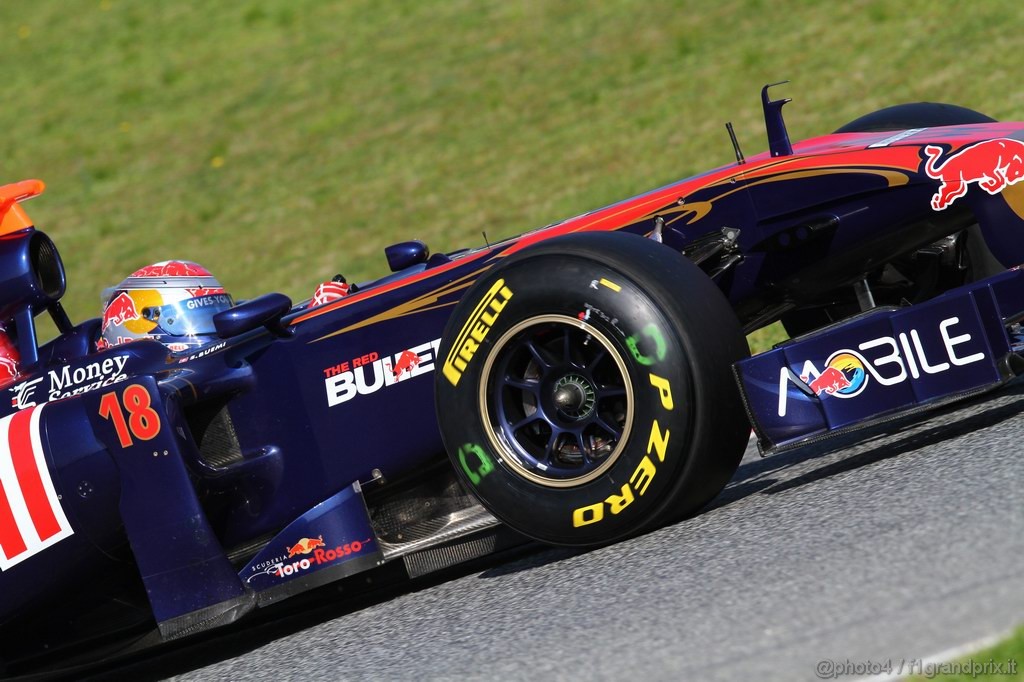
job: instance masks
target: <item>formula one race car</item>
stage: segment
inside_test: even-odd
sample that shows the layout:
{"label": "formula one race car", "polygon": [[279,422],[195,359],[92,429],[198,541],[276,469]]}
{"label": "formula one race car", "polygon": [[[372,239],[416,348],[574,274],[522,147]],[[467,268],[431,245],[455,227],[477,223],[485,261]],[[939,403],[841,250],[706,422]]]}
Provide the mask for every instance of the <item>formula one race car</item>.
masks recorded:
{"label": "formula one race car", "polygon": [[[392,273],[333,303],[295,305],[282,294],[263,295],[215,314],[216,342],[177,353],[150,339],[99,349],[100,319],[73,325],[59,303],[66,283],[54,242],[34,227],[18,202],[43,190],[36,180],[0,187],[0,319],[15,342],[22,364],[0,407],[0,652],[8,673],[29,670],[54,657],[107,655],[131,637],[173,639],[237,621],[257,608],[392,561],[416,576],[493,550],[495,526],[555,545],[590,546],[613,542],[697,512],[721,491],[739,465],[752,427],[765,454],[997,387],[1022,369],[1018,322],[1024,314],[1024,271],[1006,268],[1024,259],[1024,123],[999,123],[963,107],[925,103],[883,108],[827,135],[790,145],[781,109],[764,88],[761,94],[770,151],[745,159],[732,136],[738,162],[487,247],[431,255],[420,241],[387,248]],[[750,358],[744,334],[780,319],[794,339]],[[61,334],[40,347],[33,319],[46,310]]]}

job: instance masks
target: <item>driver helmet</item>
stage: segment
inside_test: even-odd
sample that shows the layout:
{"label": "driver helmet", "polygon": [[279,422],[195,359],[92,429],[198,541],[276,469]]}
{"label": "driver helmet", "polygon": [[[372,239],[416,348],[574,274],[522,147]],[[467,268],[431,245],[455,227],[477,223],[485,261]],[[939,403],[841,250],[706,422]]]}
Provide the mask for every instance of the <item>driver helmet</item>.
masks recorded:
{"label": "driver helmet", "polygon": [[171,352],[181,352],[205,345],[217,337],[212,316],[233,306],[233,301],[216,278],[202,266],[190,261],[172,260],[157,263],[138,269],[104,296],[106,301],[102,319],[101,336],[97,344],[99,350],[143,339],[152,339],[162,342]]}

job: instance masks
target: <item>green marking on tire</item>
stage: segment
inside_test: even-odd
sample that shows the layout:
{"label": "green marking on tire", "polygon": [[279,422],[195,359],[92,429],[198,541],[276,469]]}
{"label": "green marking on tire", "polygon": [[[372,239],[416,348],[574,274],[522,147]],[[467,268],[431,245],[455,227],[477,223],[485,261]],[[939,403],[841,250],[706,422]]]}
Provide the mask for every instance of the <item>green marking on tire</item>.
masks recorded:
{"label": "green marking on tire", "polygon": [[[457,454],[461,467],[473,485],[478,485],[482,479],[494,470],[494,464],[492,460],[479,445],[467,443],[459,448]],[[480,465],[474,470],[467,461],[467,455],[474,454]]]}
{"label": "green marking on tire", "polygon": [[641,365],[646,366],[653,364],[653,360],[645,356],[638,348],[636,339],[633,335],[626,339],[625,343],[636,361]]}
{"label": "green marking on tire", "polygon": [[643,366],[648,366],[652,365],[655,359],[659,360],[664,360],[667,352],[667,345],[663,335],[659,328],[654,324],[650,322],[641,332],[651,339],[655,345],[654,359],[642,353],[639,349],[637,340],[635,336],[628,337],[625,341],[628,348],[636,361]]}

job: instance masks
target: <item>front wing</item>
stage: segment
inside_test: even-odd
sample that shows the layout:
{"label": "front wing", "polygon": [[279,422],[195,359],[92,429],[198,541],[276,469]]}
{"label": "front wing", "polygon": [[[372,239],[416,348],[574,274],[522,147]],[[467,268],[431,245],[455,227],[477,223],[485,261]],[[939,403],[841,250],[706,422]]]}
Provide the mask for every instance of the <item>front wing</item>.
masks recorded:
{"label": "front wing", "polygon": [[1017,268],[947,292],[927,302],[903,308],[879,308],[779,345],[767,352],[737,363],[734,369],[762,454],[768,454],[931,407],[997,387],[1024,369],[1011,329],[1024,315],[1024,270]]}

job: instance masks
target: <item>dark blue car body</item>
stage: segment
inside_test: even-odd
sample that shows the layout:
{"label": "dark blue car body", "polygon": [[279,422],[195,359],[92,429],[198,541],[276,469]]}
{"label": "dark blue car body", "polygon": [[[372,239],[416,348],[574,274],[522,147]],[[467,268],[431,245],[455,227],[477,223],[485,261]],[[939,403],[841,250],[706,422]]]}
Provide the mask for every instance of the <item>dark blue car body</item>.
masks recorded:
{"label": "dark blue car body", "polygon": [[[906,285],[885,268],[926,273],[934,256],[939,279],[948,274],[941,261],[973,238],[1004,267],[1024,261],[1024,184],[1016,185],[1011,160],[986,151],[989,175],[935,175],[986,142],[1024,140],[1024,124],[983,123],[897,132],[849,132],[808,140],[791,148],[776,135],[767,153],[484,248],[431,256],[418,252],[393,275],[365,284],[353,296],[315,308],[262,298],[238,306],[221,339],[195,351],[174,354],[153,340],[96,351],[99,319],[72,326],[57,303],[64,286],[35,230],[24,216],[0,238],[2,316],[15,331],[24,363],[18,381],[2,389],[0,472],[0,629],[36,633],[40,653],[79,640],[112,602],[128,603],[146,615],[135,621],[171,639],[235,621],[254,608],[494,526],[483,513],[455,530],[398,552],[399,536],[376,511],[389,495],[450,469],[439,431],[433,384],[451,355],[441,336],[453,308],[480,275],[509,255],[569,233],[617,231],[656,241],[698,263],[723,291],[748,332],[803,309],[827,315],[809,334],[734,366],[760,446],[769,452],[995,387],[1017,373],[1015,325],[1024,313],[1024,282],[1016,269],[927,287]],[[62,335],[38,348],[31,318],[45,310],[54,315]],[[853,291],[869,279],[880,296],[876,306],[856,306]],[[80,609],[81,621],[68,617],[67,609]],[[950,199],[955,182],[967,191]],[[962,260],[949,270],[963,276]],[[20,211],[12,198],[4,210]]]}

